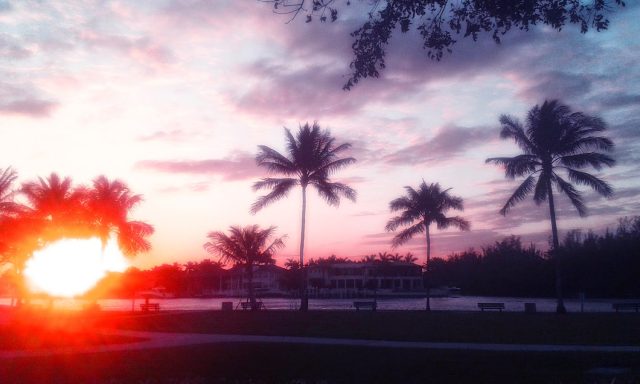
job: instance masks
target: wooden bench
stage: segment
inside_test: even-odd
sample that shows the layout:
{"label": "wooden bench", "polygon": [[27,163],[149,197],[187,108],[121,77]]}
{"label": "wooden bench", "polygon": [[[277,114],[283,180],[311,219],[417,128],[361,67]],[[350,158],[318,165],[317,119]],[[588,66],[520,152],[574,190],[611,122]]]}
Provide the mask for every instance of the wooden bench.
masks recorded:
{"label": "wooden bench", "polygon": [[377,307],[377,303],[374,301],[356,301],[352,303],[355,308],[357,312],[358,311],[362,308],[363,309],[369,309],[373,311],[376,311]]}
{"label": "wooden bench", "polygon": [[157,312],[160,310],[160,306],[159,303],[141,303],[140,306],[142,312],[148,312],[152,311]]}
{"label": "wooden bench", "polygon": [[[251,302],[240,302],[239,304],[243,311],[244,310],[250,310],[252,309]],[[257,302],[255,303],[256,307],[255,310],[262,310],[266,309],[263,303],[261,302]]]}
{"label": "wooden bench", "polygon": [[640,302],[634,302],[632,303],[613,303],[612,306],[613,308],[616,312],[628,310],[632,310],[636,312],[639,312],[640,308]]}
{"label": "wooden bench", "polygon": [[477,304],[478,308],[482,311],[487,310],[499,310],[501,313],[505,308],[505,304],[503,303],[479,303]]}

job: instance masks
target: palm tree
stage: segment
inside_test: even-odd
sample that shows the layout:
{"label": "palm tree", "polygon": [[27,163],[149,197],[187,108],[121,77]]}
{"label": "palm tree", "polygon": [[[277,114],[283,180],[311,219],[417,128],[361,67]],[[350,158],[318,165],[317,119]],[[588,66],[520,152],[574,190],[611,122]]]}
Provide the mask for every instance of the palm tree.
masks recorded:
{"label": "palm tree", "polygon": [[0,233],[2,233],[2,237],[0,239],[0,262],[4,261],[8,256],[9,249],[11,246],[7,233],[10,228],[9,222],[16,210],[16,205],[13,200],[14,192],[12,185],[17,178],[17,174],[10,166],[0,171]]}
{"label": "palm tree", "polygon": [[452,226],[464,231],[469,230],[471,224],[465,219],[459,216],[445,217],[446,212],[450,209],[463,210],[463,198],[449,195],[449,189],[442,190],[438,182],[427,185],[424,179],[417,190],[409,186],[404,187],[407,195],[390,201],[389,207],[392,212],[400,212],[399,216],[394,217],[387,222],[386,231],[394,231],[400,227],[406,227],[394,237],[392,245],[394,248],[403,244],[419,233],[425,233],[427,250],[425,272],[427,279],[427,287],[426,310],[430,311],[430,297],[429,274],[431,247],[430,228],[431,224],[435,223],[438,229],[445,229]]}
{"label": "palm tree", "polygon": [[414,263],[418,260],[411,252],[407,252],[404,256],[404,261],[410,263]]}
{"label": "palm tree", "polygon": [[220,231],[211,232],[206,236],[211,240],[204,244],[204,249],[210,253],[220,255],[220,262],[232,261],[239,265],[244,265],[246,269],[248,280],[248,294],[250,301],[252,310],[257,310],[258,308],[255,297],[253,283],[253,266],[261,264],[268,264],[274,262],[273,256],[276,250],[284,246],[284,237],[276,238],[272,240],[276,227],[272,226],[263,230],[257,225],[253,225],[242,228],[236,225],[229,228],[230,235]]}
{"label": "palm tree", "polygon": [[[528,176],[514,192],[499,212],[504,215],[517,203],[521,201],[532,191],[535,203],[539,205],[548,199],[552,233],[553,248],[551,252],[556,260],[556,278],[557,312],[562,313],[566,312],[563,301],[560,259],[556,251],[559,245],[555,206],[552,185],[557,191],[566,195],[581,216],[586,216],[586,207],[582,196],[572,183],[587,186],[604,196],[610,196],[613,192],[610,185],[596,176],[578,170],[590,166],[599,171],[604,165],[611,167],[616,163],[613,158],[599,151],[610,152],[614,146],[611,140],[598,134],[606,129],[606,125],[602,119],[575,112],[555,99],[535,106],[528,112],[525,127],[515,118],[508,115],[502,115],[499,120],[502,125],[500,136],[504,139],[513,139],[524,153],[513,157],[488,158],[486,162],[504,166],[506,178],[512,179],[523,176]],[[558,173],[566,173],[568,181]]]}
{"label": "palm tree", "polygon": [[63,178],[52,172],[48,178],[39,177],[37,181],[24,182],[20,191],[27,201],[27,210],[24,216],[36,222],[39,228],[34,228],[34,233],[38,233],[41,241],[45,242],[58,240],[62,237],[71,236],[87,237],[92,235],[91,230],[86,224],[86,210],[84,206],[84,201],[86,197],[86,188],[73,188],[71,178],[67,177]]}
{"label": "palm tree", "polygon": [[9,215],[15,212],[16,208],[16,205],[13,200],[14,191],[12,187],[13,182],[17,179],[17,174],[10,166],[0,171],[0,219],[6,215]]}
{"label": "palm tree", "polygon": [[291,189],[299,185],[302,190],[302,203],[300,249],[300,289],[301,303],[300,310],[304,311],[308,310],[308,304],[306,270],[304,266],[304,250],[306,207],[306,191],[308,186],[313,186],[319,194],[329,205],[338,206],[342,196],[355,202],[357,192],[345,184],[330,181],[330,176],[335,172],[356,161],[353,157],[339,158],[340,154],[352,146],[348,142],[337,146],[334,139],[328,130],[322,130],[316,122],[311,126],[307,123],[300,127],[295,137],[286,127],[285,132],[287,144],[287,157],[281,154],[272,148],[261,145],[256,160],[259,166],[266,168],[270,173],[278,174],[284,177],[270,177],[264,178],[254,184],[252,189],[257,190],[267,189],[272,191],[267,194],[258,198],[250,210],[254,214],[266,206],[287,196]]}
{"label": "palm tree", "polygon": [[141,221],[129,220],[128,215],[143,200],[142,195],[133,194],[127,185],[119,180],[110,180],[102,175],[93,180],[93,188],[87,191],[87,204],[91,217],[92,224],[102,240],[104,245],[112,234],[116,234],[120,249],[127,255],[132,256],[140,252],[145,252],[151,249],[151,245],[147,238],[154,232],[153,226]]}
{"label": "palm tree", "polygon": [[372,255],[366,255],[361,258],[361,262],[366,263],[373,262],[377,261],[377,256],[374,254],[370,254]]}

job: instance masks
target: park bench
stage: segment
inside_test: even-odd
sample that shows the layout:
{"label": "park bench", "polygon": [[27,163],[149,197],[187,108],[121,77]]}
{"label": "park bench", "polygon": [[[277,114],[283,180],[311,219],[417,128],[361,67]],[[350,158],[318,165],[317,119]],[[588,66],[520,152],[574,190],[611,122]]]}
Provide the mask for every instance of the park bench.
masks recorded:
{"label": "park bench", "polygon": [[478,308],[482,311],[487,310],[499,310],[501,313],[505,308],[505,304],[503,303],[479,303],[477,304]]}
{"label": "park bench", "polygon": [[[252,308],[250,300],[245,302],[240,302],[239,305],[242,309],[243,310],[251,310]],[[262,310],[266,309],[264,305],[261,301],[259,301],[255,303],[256,307],[256,310]]]}
{"label": "park bench", "polygon": [[631,303],[613,303],[612,306],[613,308],[616,312],[628,310],[632,310],[636,312],[639,312],[640,308],[640,302],[633,302]]}
{"label": "park bench", "polygon": [[159,303],[141,303],[140,305],[141,311],[145,312],[149,312],[152,311],[157,312],[160,310],[160,306]]}
{"label": "park bench", "polygon": [[353,306],[355,307],[356,311],[358,311],[362,308],[363,309],[369,309],[373,311],[376,311],[377,307],[377,303],[374,301],[354,301]]}

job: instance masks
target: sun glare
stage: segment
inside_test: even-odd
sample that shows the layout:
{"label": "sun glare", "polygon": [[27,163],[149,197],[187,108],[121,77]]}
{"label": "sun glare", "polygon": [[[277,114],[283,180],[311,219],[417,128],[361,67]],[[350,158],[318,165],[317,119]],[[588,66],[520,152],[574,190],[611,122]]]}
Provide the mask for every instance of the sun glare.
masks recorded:
{"label": "sun glare", "polygon": [[109,240],[103,251],[100,238],[91,238],[89,239],[64,239],[53,243],[41,250],[34,252],[33,257],[27,261],[24,273],[30,289],[34,292],[45,293],[57,297],[74,297],[85,293],[110,271],[117,272],[124,271],[128,265],[127,261],[113,238]]}

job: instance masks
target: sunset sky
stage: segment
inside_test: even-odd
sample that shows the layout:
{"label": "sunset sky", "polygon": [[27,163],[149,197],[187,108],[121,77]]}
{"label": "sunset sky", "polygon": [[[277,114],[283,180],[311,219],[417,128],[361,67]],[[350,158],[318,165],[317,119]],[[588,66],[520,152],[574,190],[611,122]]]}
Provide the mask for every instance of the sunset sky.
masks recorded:
{"label": "sunset sky", "polygon": [[350,33],[362,22],[366,2],[352,2],[335,23],[309,23],[273,14],[270,5],[251,0],[73,1],[0,1],[0,62],[1,168],[10,166],[18,171],[20,183],[53,172],[86,184],[101,174],[127,182],[133,191],[146,199],[130,216],[154,224],[153,250],[132,260],[139,267],[212,258],[201,248],[209,231],[226,229],[231,225],[276,225],[280,235],[288,234],[287,247],[278,254],[278,264],[299,255],[300,191],[252,216],[248,208],[259,195],[250,186],[266,173],[254,164],[258,145],[263,144],[284,152],[283,126],[296,131],[300,123],[317,121],[340,141],[354,144],[350,154],[359,161],[334,176],[358,190],[358,202],[343,201],[339,208],[329,207],[311,191],[308,208],[306,257],[336,256],[357,258],[382,251],[412,252],[424,261],[424,242],[421,237],[394,251],[384,227],[390,216],[388,202],[404,193],[403,185],[417,186],[422,180],[437,182],[465,200],[464,216],[473,224],[470,232],[443,231],[433,235],[433,254],[440,256],[474,247],[479,248],[514,233],[545,248],[549,237],[548,209],[526,200],[504,217],[497,213],[518,183],[505,179],[502,169],[483,163],[487,157],[517,155],[516,145],[499,139],[498,116],[506,113],[522,118],[530,107],[556,97],[576,110],[602,116],[609,126],[618,165],[600,174],[615,187],[615,196],[607,200],[588,192],[589,217],[581,219],[562,197],[558,207],[560,231],[578,228],[598,231],[614,226],[619,217],[640,214],[640,151],[640,71],[639,60],[640,7],[631,2],[611,16],[610,31],[581,35],[573,25],[559,33],[542,28],[508,34],[500,46],[485,35],[476,43],[464,38],[441,62],[429,62],[416,34],[396,34],[388,51],[387,68],[380,79],[365,79],[351,91],[342,91],[352,57]]}

